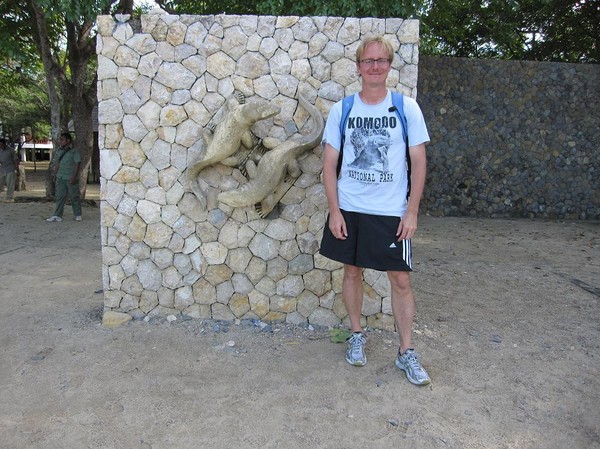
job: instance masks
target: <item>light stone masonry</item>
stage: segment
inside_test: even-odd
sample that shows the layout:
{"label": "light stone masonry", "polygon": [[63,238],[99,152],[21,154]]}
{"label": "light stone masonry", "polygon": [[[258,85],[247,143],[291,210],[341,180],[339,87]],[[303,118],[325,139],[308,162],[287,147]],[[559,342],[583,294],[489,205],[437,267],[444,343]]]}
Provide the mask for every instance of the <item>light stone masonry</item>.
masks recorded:
{"label": "light stone masonry", "polygon": [[[296,99],[301,92],[326,116],[332,105],[360,88],[353,56],[360,40],[368,34],[385,34],[396,51],[389,78],[389,87],[410,96],[416,97],[419,25],[417,20],[331,17],[175,16],[155,10],[141,17],[141,29],[136,32],[128,15],[100,16],[97,22],[99,144],[101,161],[101,225],[105,322],[113,326],[146,316],[186,315],[198,319],[258,319],[303,325],[334,326],[348,323],[341,295],[342,266],[317,254],[326,219],[327,203],[320,179],[322,150],[318,146],[299,161],[302,173],[268,217],[263,219],[252,207],[235,209],[217,201],[219,192],[236,189],[247,180],[237,168],[218,165],[203,170],[202,177],[208,189],[206,210],[188,189],[185,175],[190,163],[204,150],[204,128],[223,114],[223,106],[236,90],[243,94],[247,103],[267,99],[282,109],[278,116],[258,123],[251,129],[258,138],[286,140],[297,133],[308,134],[312,123]],[[389,283],[386,274],[365,270],[364,323],[376,328],[393,329]]]}

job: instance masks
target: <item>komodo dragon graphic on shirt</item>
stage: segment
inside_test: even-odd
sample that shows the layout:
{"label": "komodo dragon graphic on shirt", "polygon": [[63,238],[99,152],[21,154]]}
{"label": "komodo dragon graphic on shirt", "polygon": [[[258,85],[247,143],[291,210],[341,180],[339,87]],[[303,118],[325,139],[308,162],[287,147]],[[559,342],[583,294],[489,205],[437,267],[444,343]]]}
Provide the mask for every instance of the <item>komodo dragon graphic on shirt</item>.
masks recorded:
{"label": "komodo dragon graphic on shirt", "polygon": [[200,201],[202,209],[206,209],[206,198],[199,182],[198,176],[203,169],[209,166],[224,161],[238,151],[241,145],[251,148],[255,143],[250,128],[258,121],[275,116],[280,112],[280,108],[268,101],[259,101],[241,104],[243,100],[243,95],[239,94],[236,99],[235,95],[227,101],[227,109],[221,121],[217,123],[213,133],[206,128],[202,135],[206,148],[192,165],[188,168],[187,177],[189,187]]}
{"label": "komodo dragon graphic on shirt", "polygon": [[347,165],[352,168],[363,170],[374,170],[384,172],[389,170],[388,150],[392,143],[388,131],[384,129],[373,130],[355,129],[351,136],[351,141],[355,148],[355,159]]}
{"label": "komodo dragon graphic on shirt", "polygon": [[[299,94],[299,103],[309,114],[313,121],[314,128],[309,135],[289,139],[280,143],[264,154],[258,162],[257,167],[252,167],[254,161],[248,161],[248,172],[251,176],[250,181],[239,188],[239,190],[223,192],[218,195],[218,200],[232,207],[243,207],[261,203],[257,209],[263,218],[275,207],[278,200],[274,200],[274,193],[288,174],[296,179],[301,173],[297,160],[302,154],[318,145],[321,141],[324,129],[324,121],[320,111],[303,97]],[[265,140],[265,146],[269,146]]]}

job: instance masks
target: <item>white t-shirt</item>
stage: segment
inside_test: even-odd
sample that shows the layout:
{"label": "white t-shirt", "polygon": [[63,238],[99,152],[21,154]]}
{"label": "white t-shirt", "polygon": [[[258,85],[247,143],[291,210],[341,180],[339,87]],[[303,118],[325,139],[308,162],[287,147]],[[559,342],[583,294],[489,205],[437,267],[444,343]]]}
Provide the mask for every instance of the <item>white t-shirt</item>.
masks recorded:
{"label": "white t-shirt", "polygon": [[[406,158],[407,153],[402,125],[393,107],[391,94],[389,90],[386,98],[378,105],[367,105],[362,102],[359,95],[355,93],[353,106],[346,123],[345,139],[340,179],[338,181],[338,199],[340,208],[347,211],[359,212],[367,214],[403,217],[407,207],[407,190],[408,184]],[[408,125],[409,146],[413,146],[430,141],[422,112],[414,99],[404,96],[404,112]],[[331,108],[323,135],[322,145],[329,144],[338,151],[341,144],[340,126],[342,107],[342,100]]]}

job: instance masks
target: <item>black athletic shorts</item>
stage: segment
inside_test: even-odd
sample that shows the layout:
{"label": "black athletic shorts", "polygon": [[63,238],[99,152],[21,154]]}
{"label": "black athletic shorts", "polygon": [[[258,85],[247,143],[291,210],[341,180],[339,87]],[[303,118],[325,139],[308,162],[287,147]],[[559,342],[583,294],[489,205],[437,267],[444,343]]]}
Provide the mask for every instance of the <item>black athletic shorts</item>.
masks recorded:
{"label": "black athletic shorts", "polygon": [[330,259],[346,264],[383,271],[412,271],[412,260],[411,239],[399,241],[396,234],[400,221],[400,217],[370,215],[366,214],[341,210],[343,216],[345,220],[348,233],[346,240],[339,240],[334,237],[329,228],[329,215],[323,234],[320,250],[320,254]]}

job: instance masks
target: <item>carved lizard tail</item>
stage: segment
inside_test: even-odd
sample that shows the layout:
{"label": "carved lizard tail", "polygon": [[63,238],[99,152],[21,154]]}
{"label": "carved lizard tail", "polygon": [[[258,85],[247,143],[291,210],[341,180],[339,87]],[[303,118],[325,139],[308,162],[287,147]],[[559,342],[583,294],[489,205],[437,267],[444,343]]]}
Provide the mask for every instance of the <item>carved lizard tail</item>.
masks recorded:
{"label": "carved lizard tail", "polygon": [[324,130],[324,120],[322,115],[319,110],[300,94],[299,93],[298,100],[299,98],[299,103],[309,114],[313,121],[313,129],[311,133],[301,138],[298,142],[305,150],[316,147],[321,142]]}
{"label": "carved lizard tail", "polygon": [[203,168],[205,168],[206,164],[198,163],[188,169],[187,173],[187,177],[188,187],[196,196],[200,203],[201,210],[205,210],[207,205],[206,195],[201,186],[198,175]]}

